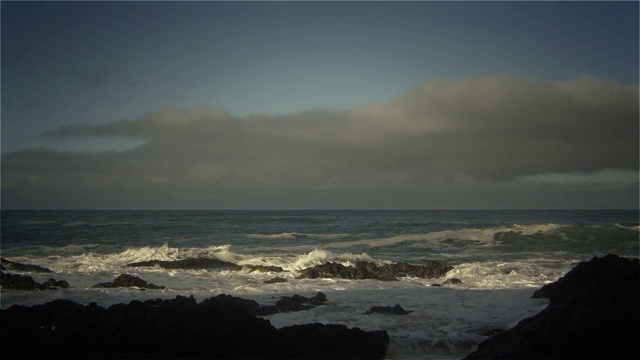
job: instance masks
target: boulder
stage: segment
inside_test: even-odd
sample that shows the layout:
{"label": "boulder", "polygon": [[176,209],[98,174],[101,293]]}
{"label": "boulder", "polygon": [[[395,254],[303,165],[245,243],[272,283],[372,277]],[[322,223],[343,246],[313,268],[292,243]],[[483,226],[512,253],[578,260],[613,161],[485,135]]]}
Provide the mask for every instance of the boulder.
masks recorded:
{"label": "boulder", "polygon": [[105,309],[94,303],[85,306],[66,300],[56,300],[45,304],[30,307],[15,305],[0,312],[0,330],[2,334],[2,345],[0,355],[2,359],[18,358],[115,359],[147,359],[151,358],[176,359],[339,359],[360,358],[383,359],[389,340],[386,331],[365,332],[357,328],[350,329],[342,325],[309,324],[276,329],[268,321],[252,314],[259,306],[255,302],[226,295],[220,295],[199,303],[192,297],[179,296],[170,300],[133,301],[128,304],[117,304]]}
{"label": "boulder", "polygon": [[0,258],[0,270],[8,270],[20,272],[46,273],[53,273],[50,269],[36,265],[27,264],[23,264],[11,261],[4,258]]}
{"label": "boulder", "polygon": [[398,304],[397,303],[394,307],[388,306],[375,306],[371,307],[368,311],[363,314],[367,315],[374,314],[374,313],[378,313],[386,315],[406,315],[414,311],[407,311],[404,309]]}
{"label": "boulder", "polygon": [[99,283],[93,286],[93,288],[106,288],[129,287],[137,287],[143,289],[165,289],[165,286],[158,286],[151,283],[148,283],[144,280],[138,277],[127,274],[121,274],[111,282],[107,282]]}
{"label": "boulder", "polygon": [[132,263],[125,265],[128,267],[149,267],[158,266],[167,269],[234,269],[238,266],[232,263],[212,258],[189,258],[191,259],[176,260],[172,261],[152,260]]}
{"label": "boulder", "polygon": [[442,284],[443,286],[452,285],[459,285],[463,283],[459,278],[452,278],[445,280]]}
{"label": "boulder", "polygon": [[612,254],[601,258],[596,258],[579,264],[556,282],[544,286],[533,294],[537,298],[549,298],[549,305],[539,314],[523,320],[514,328],[500,332],[480,344],[478,350],[468,355],[466,359],[620,359],[640,359],[640,265],[638,259],[627,259]]}

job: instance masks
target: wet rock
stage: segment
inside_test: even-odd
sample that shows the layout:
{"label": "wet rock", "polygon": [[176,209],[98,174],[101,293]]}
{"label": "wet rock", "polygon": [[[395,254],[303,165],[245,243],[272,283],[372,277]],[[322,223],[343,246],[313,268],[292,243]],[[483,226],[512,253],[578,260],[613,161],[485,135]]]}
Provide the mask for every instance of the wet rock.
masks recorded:
{"label": "wet rock", "polygon": [[637,343],[640,336],[640,264],[638,259],[625,259],[612,254],[601,258],[596,258],[579,264],[556,282],[546,285],[534,293],[535,298],[549,298],[550,303],[543,311],[532,317],[522,320],[516,327],[499,333],[480,344],[478,350],[468,355],[466,359],[598,359],[640,359],[640,348]]}
{"label": "wet rock", "polygon": [[[220,359],[292,359],[339,359],[362,358],[380,359],[384,357],[389,339],[385,331],[366,332],[356,328],[350,329],[342,325],[330,325],[312,324],[275,329],[268,320],[252,315],[258,306],[256,302],[224,295],[198,302],[192,297],[179,296],[171,300],[161,300],[133,301],[128,304],[115,304],[106,309],[93,303],[85,306],[65,300],[56,300],[43,305],[28,307],[16,305],[0,311],[0,329],[2,336],[1,358],[104,358],[117,359],[121,358]],[[26,347],[24,340],[30,341]]]}
{"label": "wet rock", "polygon": [[151,283],[148,283],[144,280],[135,276],[130,275],[126,274],[121,274],[111,282],[107,282],[99,283],[93,286],[93,288],[106,288],[129,287],[136,287],[144,289],[165,289],[165,286],[158,286]]}
{"label": "wet rock", "polygon": [[400,277],[436,278],[442,276],[454,268],[435,261],[429,261],[424,265],[413,265],[405,263],[390,264],[386,264],[379,266],[373,263],[365,262],[358,262],[353,266],[345,266],[341,264],[329,262],[305,269],[300,272],[299,279],[329,278],[362,279],[373,279],[385,281],[393,281]]}
{"label": "wet rock", "polygon": [[278,266],[255,265],[254,265],[241,265],[243,266],[238,266],[233,270],[239,271],[244,270],[250,272],[258,271],[261,272],[274,272],[278,273],[283,271],[285,270]]}
{"label": "wet rock", "polygon": [[275,277],[271,279],[269,279],[264,281],[265,284],[268,284],[283,283],[287,281],[283,278],[279,277]]}
{"label": "wet rock", "polygon": [[463,283],[460,279],[456,278],[451,278],[446,280],[445,280],[442,285],[444,286],[451,285],[459,285]]}
{"label": "wet rock", "polygon": [[11,261],[4,258],[0,258],[0,270],[8,270],[22,272],[45,273],[53,273],[50,269],[36,265],[27,264],[23,264]]}
{"label": "wet rock", "polygon": [[278,313],[302,311],[310,309],[314,306],[323,305],[327,300],[326,294],[319,292],[314,297],[309,298],[295,294],[291,297],[283,296],[273,305],[262,306],[258,311],[258,315],[270,315]]}
{"label": "wet rock", "polygon": [[69,288],[70,286],[68,282],[64,280],[55,280],[54,278],[50,278],[42,284],[48,288]]}
{"label": "wet rock", "polygon": [[132,263],[125,265],[128,267],[149,267],[158,266],[162,268],[169,269],[234,269],[238,266],[235,264],[217,259],[209,258],[194,258],[190,259],[187,259],[171,261],[153,260]]}
{"label": "wet rock", "polygon": [[414,311],[407,311],[404,309],[398,304],[397,303],[394,307],[388,306],[375,306],[371,307],[368,311],[363,314],[368,315],[376,313],[378,313],[388,315],[406,315]]}
{"label": "wet rock", "polygon": [[46,286],[37,282],[30,276],[22,275],[7,273],[0,271],[0,286],[4,289],[27,290],[45,290]]}

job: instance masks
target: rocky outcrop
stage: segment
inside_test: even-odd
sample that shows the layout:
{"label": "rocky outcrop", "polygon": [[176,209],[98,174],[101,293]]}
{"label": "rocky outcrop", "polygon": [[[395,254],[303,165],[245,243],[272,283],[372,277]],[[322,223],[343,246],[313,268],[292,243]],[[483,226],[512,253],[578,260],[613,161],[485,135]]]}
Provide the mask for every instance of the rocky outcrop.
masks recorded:
{"label": "rocky outcrop", "polygon": [[280,298],[273,306],[262,306],[258,311],[258,315],[269,315],[278,313],[302,311],[310,309],[314,306],[323,305],[327,300],[326,294],[319,292],[316,295],[310,298],[298,295],[294,295],[290,297],[285,296]]}
{"label": "rocky outcrop", "polygon": [[52,278],[49,279],[42,284],[37,282],[31,276],[6,273],[0,270],[0,287],[4,289],[25,290],[44,290],[60,288],[68,288],[69,284],[64,280],[56,280]]}
{"label": "rocky outcrop", "polygon": [[378,313],[386,315],[406,315],[413,312],[414,311],[407,311],[404,309],[398,304],[392,307],[390,306],[374,306],[372,307],[366,312],[363,314],[368,315]]}
{"label": "rocky outcrop", "polygon": [[351,329],[341,325],[308,324],[276,329],[268,321],[254,315],[258,308],[256,302],[223,295],[199,303],[192,297],[177,297],[171,300],[161,300],[133,301],[128,304],[117,304],[105,309],[93,303],[85,306],[66,300],[56,300],[43,305],[28,307],[16,305],[0,312],[0,330],[2,334],[2,345],[0,355],[1,359],[24,358],[90,358],[94,359],[153,358],[191,359],[195,358],[216,359],[312,359],[347,359],[356,358],[380,359],[384,357],[389,338],[385,331],[366,332],[356,328]]}
{"label": "rocky outcrop", "polygon": [[212,258],[189,258],[191,259],[176,260],[172,261],[152,260],[132,263],[125,265],[128,267],[149,267],[158,266],[167,269],[234,269],[238,266],[232,263]]}
{"label": "rocky outcrop", "polygon": [[625,259],[612,254],[601,258],[594,258],[590,261],[581,263],[556,282],[546,285],[534,293],[535,298],[549,298],[550,304],[539,314],[521,321],[516,327],[499,333],[480,344],[478,350],[468,355],[466,359],[634,359],[640,358],[640,266],[638,259]]}
{"label": "rocky outcrop", "polygon": [[99,283],[93,286],[93,288],[106,288],[129,287],[135,287],[143,289],[165,289],[165,286],[158,286],[151,283],[148,283],[144,280],[135,276],[130,275],[126,274],[122,274],[115,278],[113,282],[107,282]]}
{"label": "rocky outcrop", "polygon": [[299,279],[330,278],[340,278],[361,280],[364,279],[373,279],[385,281],[393,281],[400,277],[436,278],[442,276],[454,268],[435,261],[429,261],[424,265],[413,265],[405,263],[387,264],[379,266],[373,263],[365,262],[358,262],[353,266],[347,266],[337,263],[330,262],[305,269],[300,271]]}
{"label": "rocky outcrop", "polygon": [[20,272],[44,273],[53,273],[50,269],[36,265],[26,264],[19,263],[8,260],[4,258],[0,258],[0,270],[8,270]]}

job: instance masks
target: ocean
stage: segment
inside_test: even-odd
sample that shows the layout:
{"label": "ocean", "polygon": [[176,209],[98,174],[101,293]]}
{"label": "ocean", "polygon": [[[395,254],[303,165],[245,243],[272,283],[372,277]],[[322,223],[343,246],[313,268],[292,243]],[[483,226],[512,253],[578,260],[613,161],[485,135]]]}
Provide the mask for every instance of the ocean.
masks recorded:
{"label": "ocean", "polygon": [[[513,327],[521,320],[540,312],[547,304],[547,300],[530,298],[534,290],[561,277],[579,262],[610,253],[631,257],[639,256],[639,210],[433,211],[43,211],[2,211],[1,215],[1,256],[10,260],[43,266],[53,270],[55,274],[28,274],[41,283],[50,277],[67,280],[72,287],[66,289],[35,291],[1,290],[0,305],[3,309],[15,304],[32,305],[58,299],[67,299],[84,304],[95,302],[103,306],[138,300],[193,295],[198,301],[220,294],[228,294],[254,300],[263,305],[273,304],[279,296],[327,294],[328,303],[305,311],[264,316],[276,327],[316,322],[342,324],[367,330],[386,330],[391,338],[386,358],[459,359],[475,349],[493,330]],[[435,279],[401,278],[397,281],[334,279],[297,279],[300,270],[328,262],[351,265],[360,260],[380,265],[403,262],[419,265],[433,259],[454,267],[444,277]],[[131,263],[150,260],[182,260],[192,258],[213,258],[240,265],[280,266],[284,272],[213,269],[166,269],[158,267],[126,267]],[[122,273],[134,275],[154,284],[167,286],[165,290],[142,290],[135,288],[91,288],[95,284],[112,280]],[[406,315],[364,315],[372,306],[397,305],[412,312]],[[461,284],[435,287],[451,277],[461,279]],[[270,284],[264,282],[277,276],[284,278],[285,282]]]}

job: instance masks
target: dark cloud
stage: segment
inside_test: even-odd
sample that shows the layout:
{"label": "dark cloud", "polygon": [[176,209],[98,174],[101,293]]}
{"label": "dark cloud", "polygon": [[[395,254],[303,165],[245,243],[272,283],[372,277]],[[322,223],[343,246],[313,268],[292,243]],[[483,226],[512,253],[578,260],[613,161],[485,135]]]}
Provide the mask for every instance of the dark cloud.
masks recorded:
{"label": "dark cloud", "polygon": [[[341,112],[315,111],[279,116],[254,115],[241,118],[217,109],[166,109],[136,119],[100,125],[75,125],[48,131],[43,135],[68,141],[91,138],[120,137],[147,141],[130,150],[93,153],[65,152],[44,149],[19,151],[2,156],[2,187],[3,207],[249,208],[422,207],[579,207],[600,206],[603,195],[613,207],[637,205],[637,188],[627,182],[566,184],[520,180],[547,174],[590,174],[616,169],[638,172],[638,89],[589,77],[563,82],[532,82],[506,76],[455,82],[433,82],[411,90],[394,101]],[[566,205],[554,203],[563,198]]]}

